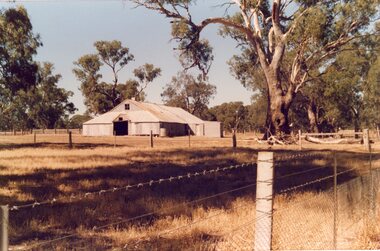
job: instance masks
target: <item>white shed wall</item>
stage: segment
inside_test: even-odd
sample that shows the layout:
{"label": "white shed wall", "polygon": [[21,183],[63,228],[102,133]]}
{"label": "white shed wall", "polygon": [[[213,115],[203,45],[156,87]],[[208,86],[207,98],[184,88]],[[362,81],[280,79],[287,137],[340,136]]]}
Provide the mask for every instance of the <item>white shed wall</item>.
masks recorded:
{"label": "white shed wall", "polygon": [[221,123],[216,121],[205,121],[204,124],[204,136],[209,137],[215,137],[219,138],[222,137],[222,132]]}
{"label": "white shed wall", "polygon": [[85,136],[112,136],[113,134],[113,123],[111,124],[84,124],[83,126],[83,130],[82,134]]}
{"label": "white shed wall", "polygon": [[195,135],[198,136],[204,136],[204,124],[197,124],[196,127],[196,131]]}
{"label": "white shed wall", "polygon": [[130,135],[150,135],[151,130],[153,134],[159,135],[160,126],[159,123],[130,123],[129,134]]}

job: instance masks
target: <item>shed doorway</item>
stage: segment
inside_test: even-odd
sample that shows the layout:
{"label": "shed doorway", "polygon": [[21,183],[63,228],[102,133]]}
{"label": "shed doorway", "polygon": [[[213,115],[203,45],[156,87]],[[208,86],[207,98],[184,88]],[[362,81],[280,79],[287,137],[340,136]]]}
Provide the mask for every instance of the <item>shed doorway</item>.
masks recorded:
{"label": "shed doorway", "polygon": [[123,136],[128,135],[128,121],[115,121],[114,124],[114,134],[117,136]]}

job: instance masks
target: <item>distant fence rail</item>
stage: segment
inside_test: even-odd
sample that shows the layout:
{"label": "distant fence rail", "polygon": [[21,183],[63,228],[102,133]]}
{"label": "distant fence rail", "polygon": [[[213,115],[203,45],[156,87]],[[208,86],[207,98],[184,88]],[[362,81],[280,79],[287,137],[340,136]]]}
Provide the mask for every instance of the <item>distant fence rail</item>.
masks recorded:
{"label": "distant fence rail", "polygon": [[[371,152],[369,153],[368,166],[364,173],[356,167],[349,168],[338,164],[337,154],[315,153],[302,153],[286,156],[275,156],[273,152],[260,152],[251,163],[247,163],[185,173],[176,176],[164,177],[134,184],[100,189],[96,191],[69,195],[71,201],[67,202],[54,199],[43,201],[37,201],[22,205],[9,205],[2,207],[1,236],[6,236],[2,243],[3,247],[8,245],[8,217],[18,217],[17,213],[27,210],[37,210],[41,207],[49,207],[53,210],[53,205],[67,203],[76,203],[81,200],[98,198],[118,192],[125,193],[145,187],[166,186],[171,184],[175,181],[187,183],[204,176],[230,174],[242,169],[255,171],[257,179],[256,183],[243,183],[237,187],[193,200],[164,209],[136,216],[130,218],[126,217],[118,220],[101,221],[105,224],[92,227],[92,231],[98,231],[118,226],[124,223],[157,215],[162,210],[169,212],[176,208],[187,206],[245,189],[255,189],[256,195],[254,201],[256,209],[249,210],[255,212],[251,217],[244,216],[244,222],[215,239],[204,240],[202,244],[204,249],[219,250],[243,250],[326,249],[345,249],[351,247],[348,242],[360,233],[356,231],[350,231],[354,225],[363,225],[366,217],[370,217],[370,222],[376,222],[377,216],[377,204],[380,198],[379,188],[380,174],[379,169],[373,168]],[[191,221],[179,226],[167,227],[156,234],[154,238],[150,236],[133,239],[125,244],[124,248],[135,250],[156,250],[157,241],[163,236],[189,229],[201,222],[214,220],[221,216],[226,217],[227,210]],[[54,249],[59,241],[74,239],[70,242],[70,248],[83,247],[85,241],[80,241],[80,233],[72,232],[53,239],[36,242],[24,249],[42,248],[47,245]],[[317,168],[297,170],[293,166],[302,159],[302,163],[324,160],[326,164],[323,164]],[[313,187],[318,193],[308,197],[303,197],[287,202],[290,198],[306,192]],[[304,175],[304,179],[296,180],[300,175]],[[276,201],[276,197],[284,196],[280,201]],[[218,182],[219,176],[215,176],[214,182]],[[91,250],[97,247],[86,247]],[[242,204],[241,208],[248,206]],[[292,178],[285,181],[284,178]]]}
{"label": "distant fence rail", "polygon": [[0,136],[6,136],[19,135],[38,134],[67,134],[70,132],[73,134],[82,134],[82,129],[33,129],[29,130],[5,131],[0,131]]}

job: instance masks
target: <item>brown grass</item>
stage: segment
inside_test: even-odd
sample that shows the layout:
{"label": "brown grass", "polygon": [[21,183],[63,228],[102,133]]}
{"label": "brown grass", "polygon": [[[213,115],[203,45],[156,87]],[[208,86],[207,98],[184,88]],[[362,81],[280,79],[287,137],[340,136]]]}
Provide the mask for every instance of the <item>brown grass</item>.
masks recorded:
{"label": "brown grass", "polygon": [[[74,136],[74,150],[67,149],[66,135],[38,135],[39,143],[35,145],[31,144],[31,135],[0,137],[0,203],[14,205],[54,199],[58,199],[59,203],[24,210],[12,211],[10,219],[10,240],[13,248],[29,246],[72,233],[77,235],[66,239],[34,248],[63,250],[78,248],[101,250],[124,246],[128,249],[149,250],[186,250],[205,249],[228,250],[242,249],[253,244],[254,224],[242,227],[246,223],[254,219],[255,189],[250,188],[230,193],[198,203],[183,205],[187,202],[254,183],[256,178],[255,167],[251,167],[153,186],[127,192],[123,191],[95,196],[80,200],[70,199],[70,195],[138,183],[149,180],[254,161],[258,150],[269,148],[251,141],[249,135],[239,141],[239,148],[233,151],[229,147],[231,139],[207,139],[194,137],[189,148],[187,138],[155,138],[155,149],[149,148],[149,138],[125,137],[117,138],[117,148],[113,147],[114,137],[102,137],[98,138]],[[309,186],[293,194],[277,196],[275,201],[274,230],[274,247],[278,249],[291,248],[301,249],[318,248],[331,248],[331,207],[329,189],[333,186],[331,181]],[[277,192],[284,188],[331,174],[333,162],[329,151],[322,146],[312,147],[325,154],[323,158],[303,158],[297,161],[281,163],[275,168],[277,177],[295,172],[321,167],[318,171],[279,180],[275,186]],[[355,167],[358,171],[341,176],[340,183],[369,171],[368,154],[363,153],[362,146],[358,145],[353,147],[337,146],[333,150],[339,150],[338,159],[340,171]],[[150,212],[156,212],[148,217],[99,229],[93,228],[124,220]],[[286,155],[294,153],[298,146],[274,146],[277,155]],[[360,243],[376,239],[366,233],[351,245],[356,248]],[[374,153],[372,167],[379,168],[380,156]]]}

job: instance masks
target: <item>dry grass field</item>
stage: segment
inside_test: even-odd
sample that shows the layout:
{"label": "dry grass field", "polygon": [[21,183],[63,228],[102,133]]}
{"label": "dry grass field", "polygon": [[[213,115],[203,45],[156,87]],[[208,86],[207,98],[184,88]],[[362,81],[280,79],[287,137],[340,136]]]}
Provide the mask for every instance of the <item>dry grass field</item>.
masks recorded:
{"label": "dry grass field", "polygon": [[[74,149],[67,149],[68,135],[37,135],[37,144],[33,143],[33,135],[15,136],[0,136],[0,204],[20,205],[56,199],[55,203],[11,211],[9,226],[11,249],[49,250],[109,250],[113,249],[142,250],[240,250],[253,245],[255,210],[255,190],[256,170],[254,164],[235,169],[133,189],[93,194],[84,198],[76,196],[84,193],[111,189],[169,177],[234,165],[256,162],[257,152],[270,148],[252,140],[254,135],[238,135],[238,148],[233,150],[231,146],[231,138],[215,139],[192,137],[189,149],[187,137],[154,139],[154,149],[150,148],[149,137],[118,137],[115,144],[114,137],[91,137],[73,136]],[[275,196],[274,230],[273,243],[275,249],[332,249],[332,179]],[[277,193],[286,188],[332,174],[333,159],[331,149],[337,151],[338,171],[357,168],[339,177],[340,184],[367,173],[369,169],[369,156],[361,145],[338,145],[328,146],[304,144],[302,152],[307,153],[311,151],[321,153],[320,157],[306,157],[276,164],[276,178],[299,172],[306,173],[276,180],[275,189]],[[341,248],[380,249],[380,228],[376,225],[362,223],[366,208],[360,208],[354,213],[350,207],[342,207],[340,213]],[[270,146],[277,156],[285,156],[299,153],[298,146]],[[380,168],[380,143],[373,144],[372,168]],[[145,217],[132,219],[145,213]],[[358,228],[356,222],[365,227]],[[66,236],[53,242],[48,241]]]}

